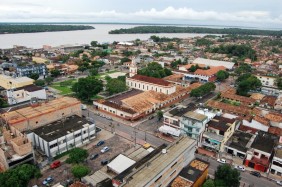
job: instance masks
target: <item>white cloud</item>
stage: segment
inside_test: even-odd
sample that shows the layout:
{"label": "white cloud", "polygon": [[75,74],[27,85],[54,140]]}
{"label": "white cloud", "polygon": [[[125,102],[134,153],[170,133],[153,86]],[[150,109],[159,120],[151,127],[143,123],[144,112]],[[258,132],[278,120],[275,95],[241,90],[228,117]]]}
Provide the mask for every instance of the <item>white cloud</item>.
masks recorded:
{"label": "white cloud", "polygon": [[199,21],[228,22],[232,25],[232,22],[252,23],[259,24],[261,23],[274,25],[274,24],[282,26],[282,15],[274,17],[268,11],[258,11],[248,10],[233,12],[222,12],[210,10],[200,11],[190,8],[182,7],[184,8],[175,8],[171,6],[162,10],[158,10],[154,8],[147,10],[138,10],[140,11],[126,13],[113,10],[107,10],[95,12],[74,12],[58,10],[56,9],[35,4],[0,4],[0,15],[1,21],[74,21],[108,21],[149,22],[154,23],[162,22],[171,23],[194,21]]}

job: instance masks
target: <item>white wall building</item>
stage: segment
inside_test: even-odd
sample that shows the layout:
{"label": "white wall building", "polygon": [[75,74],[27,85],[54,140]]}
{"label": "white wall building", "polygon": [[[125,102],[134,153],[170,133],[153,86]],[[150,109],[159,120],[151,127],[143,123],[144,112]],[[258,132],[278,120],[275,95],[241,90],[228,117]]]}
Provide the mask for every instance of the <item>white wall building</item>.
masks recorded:
{"label": "white wall building", "polygon": [[275,152],[275,154],[273,158],[271,166],[269,170],[270,173],[274,175],[280,176],[282,179],[282,149],[277,149]]}
{"label": "white wall building", "polygon": [[275,77],[265,76],[259,75],[255,75],[261,82],[263,86],[272,87],[277,87],[275,86],[275,82],[276,78]]}
{"label": "white wall building", "polygon": [[40,150],[46,154],[50,158],[67,151],[72,148],[81,146],[87,143],[91,140],[95,138],[96,132],[96,128],[94,123],[88,121],[84,118],[74,115],[41,127],[37,128],[27,135],[30,140],[32,141],[35,148]]}

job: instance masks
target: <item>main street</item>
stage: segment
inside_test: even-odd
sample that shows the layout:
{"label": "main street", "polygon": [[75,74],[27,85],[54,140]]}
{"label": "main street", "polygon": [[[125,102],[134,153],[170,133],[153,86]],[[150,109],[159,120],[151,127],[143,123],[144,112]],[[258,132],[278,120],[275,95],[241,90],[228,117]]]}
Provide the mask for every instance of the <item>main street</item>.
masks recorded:
{"label": "main street", "polygon": [[165,143],[167,144],[171,142],[169,142],[160,138],[156,137],[153,132],[148,132],[138,128],[139,127],[132,127],[129,125],[123,124],[123,123],[110,120],[97,115],[91,110],[87,109],[88,110],[83,110],[82,114],[86,117],[88,117],[94,119],[96,125],[101,128],[104,129],[108,130],[114,133],[115,132],[122,132],[117,134],[124,134],[124,137],[133,141],[134,142],[138,142],[142,141],[143,142],[147,142],[156,147],[157,147]]}
{"label": "main street", "polygon": [[[244,171],[246,172],[241,172],[241,186],[250,187],[248,186],[257,187],[277,187],[277,185],[275,182],[267,179],[268,178],[262,177],[259,178],[250,174],[249,171]],[[210,157],[205,156],[197,154],[196,153],[196,158],[203,159],[201,160],[207,161],[210,163],[209,168],[209,175],[214,176],[215,172],[215,171],[220,164],[215,160]]]}

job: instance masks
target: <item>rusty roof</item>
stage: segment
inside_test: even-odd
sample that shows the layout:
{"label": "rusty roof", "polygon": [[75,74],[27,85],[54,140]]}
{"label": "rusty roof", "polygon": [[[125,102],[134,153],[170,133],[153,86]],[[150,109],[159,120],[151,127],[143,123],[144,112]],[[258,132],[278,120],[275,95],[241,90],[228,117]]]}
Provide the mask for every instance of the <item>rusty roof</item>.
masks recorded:
{"label": "rusty roof", "polygon": [[132,79],[140,81],[149,83],[163,86],[169,86],[172,84],[170,83],[169,82],[159,78],[150,77],[142,75],[137,75],[139,74],[135,75],[132,77],[131,77],[127,79]]}

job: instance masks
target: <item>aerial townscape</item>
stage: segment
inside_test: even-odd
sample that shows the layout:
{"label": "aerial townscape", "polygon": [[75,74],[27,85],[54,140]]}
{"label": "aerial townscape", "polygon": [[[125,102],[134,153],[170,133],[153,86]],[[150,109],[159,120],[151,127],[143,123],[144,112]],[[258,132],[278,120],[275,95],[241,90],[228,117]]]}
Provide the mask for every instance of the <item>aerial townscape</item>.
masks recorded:
{"label": "aerial townscape", "polygon": [[[45,5],[31,1],[17,5],[10,3],[4,4],[0,26],[0,187],[179,187],[267,187],[282,186],[282,16],[275,18],[259,14],[258,10],[264,10],[263,3],[258,3],[258,8],[250,12],[250,16],[240,12],[226,13],[199,11],[186,8],[188,4],[179,9],[170,7],[160,11],[154,9],[145,11],[146,7],[140,4],[140,11],[128,13],[109,11],[77,13],[59,12],[50,4]],[[21,13],[15,13],[16,19],[8,12],[13,8],[23,9]],[[70,2],[70,7],[76,5],[73,9],[84,11],[80,5]],[[124,6],[130,8],[132,2],[126,0]],[[266,24],[276,24],[277,28],[267,27]],[[229,22],[238,26],[224,26]],[[199,16],[194,21],[193,12]],[[41,17],[40,12],[49,14]],[[87,19],[95,17],[96,22]],[[201,13],[209,15],[201,17]],[[182,16],[190,18],[178,18]]]}

